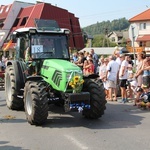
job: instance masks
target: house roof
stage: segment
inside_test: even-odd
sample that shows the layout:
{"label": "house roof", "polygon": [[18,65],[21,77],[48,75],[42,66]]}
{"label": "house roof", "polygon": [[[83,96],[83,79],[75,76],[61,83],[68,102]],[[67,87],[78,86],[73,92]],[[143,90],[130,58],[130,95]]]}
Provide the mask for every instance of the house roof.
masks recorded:
{"label": "house roof", "polygon": [[143,36],[138,36],[138,37],[136,41],[150,41],[150,35],[141,35]]}
{"label": "house roof", "polygon": [[3,19],[1,18],[6,18],[10,9],[12,5],[12,4],[8,5],[1,5],[0,8],[0,18]]}
{"label": "house roof", "polygon": [[115,35],[119,37],[122,37],[123,35],[123,33],[119,31],[113,31],[109,33],[108,36],[109,37],[114,34]]}
{"label": "house roof", "polygon": [[147,9],[147,10],[135,16],[130,19],[129,18],[129,22],[133,22],[140,21],[150,20],[150,9]]}
{"label": "house roof", "polygon": [[5,34],[2,38],[0,42],[0,49],[4,43],[4,42],[9,36],[9,34],[19,28],[28,27],[34,27],[35,25],[35,18],[38,19],[52,20],[56,20],[60,28],[66,28],[70,30],[71,31],[71,35],[69,39],[69,46],[71,47],[75,47],[76,49],[80,49],[84,47],[84,44],[81,30],[79,20],[79,18],[74,15],[75,14],[69,12],[68,10],[55,6],[51,5],[50,3],[38,2],[36,4],[23,2],[19,1],[14,1],[12,4],[8,5],[0,5],[0,26],[1,30],[0,32],[4,32]]}

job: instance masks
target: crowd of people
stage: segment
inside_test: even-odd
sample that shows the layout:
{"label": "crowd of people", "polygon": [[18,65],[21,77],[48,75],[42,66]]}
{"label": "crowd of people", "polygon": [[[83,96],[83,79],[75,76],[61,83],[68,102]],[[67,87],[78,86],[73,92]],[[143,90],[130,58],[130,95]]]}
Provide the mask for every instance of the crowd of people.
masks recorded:
{"label": "crowd of people", "polygon": [[[102,55],[98,56],[94,51],[94,49],[91,49],[90,52],[77,52],[73,53],[72,58],[72,63],[74,63],[79,66],[82,70],[84,75],[87,76],[91,74],[98,74],[104,86],[106,95],[106,100],[111,101],[117,101],[123,103],[129,102],[130,99],[134,102],[134,106],[142,107],[146,107],[150,108],[150,57],[146,55],[145,51],[136,53],[136,59],[134,60],[132,55],[127,55],[123,53],[122,54],[119,50],[115,50],[114,54],[107,56],[107,57]],[[5,65],[8,59],[9,58],[7,58],[3,56],[2,57],[0,61],[0,67],[1,71],[5,71]],[[118,100],[118,95],[121,96],[121,101]]]}
{"label": "crowd of people", "polygon": [[[74,53],[72,58],[72,62],[79,66],[83,70],[83,74],[85,75],[89,75],[94,73],[99,75],[99,77],[102,81],[104,86],[106,95],[106,99],[109,101],[117,101],[123,103],[129,102],[129,100],[133,102],[135,107],[136,106],[141,107],[146,107],[150,108],[150,57],[146,56],[146,55],[145,51],[137,53],[136,56],[136,60],[134,60],[132,55],[127,55],[123,53],[122,53],[118,50],[115,51],[114,54],[106,57],[102,55],[102,56],[99,57],[94,51],[92,48],[90,52],[79,52],[81,53],[76,52]],[[118,97],[118,91],[120,91],[121,101],[117,99]]]}
{"label": "crowd of people", "polygon": [[98,56],[94,51],[94,49],[91,49],[90,53],[88,52],[79,52],[81,53],[75,52],[72,57],[72,62],[79,66],[83,70],[83,74],[86,75],[92,74],[95,73],[95,74],[99,72],[97,72],[99,57]]}

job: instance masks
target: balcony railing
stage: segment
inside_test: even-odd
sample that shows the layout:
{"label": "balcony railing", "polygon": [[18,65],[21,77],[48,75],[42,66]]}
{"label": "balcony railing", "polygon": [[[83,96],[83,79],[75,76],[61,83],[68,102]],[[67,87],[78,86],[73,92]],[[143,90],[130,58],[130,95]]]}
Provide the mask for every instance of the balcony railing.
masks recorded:
{"label": "balcony railing", "polygon": [[135,48],[135,51],[136,53],[141,52],[145,50],[145,47],[134,47],[134,48],[133,50],[133,47],[127,47],[127,50],[131,53],[135,52],[134,51]]}

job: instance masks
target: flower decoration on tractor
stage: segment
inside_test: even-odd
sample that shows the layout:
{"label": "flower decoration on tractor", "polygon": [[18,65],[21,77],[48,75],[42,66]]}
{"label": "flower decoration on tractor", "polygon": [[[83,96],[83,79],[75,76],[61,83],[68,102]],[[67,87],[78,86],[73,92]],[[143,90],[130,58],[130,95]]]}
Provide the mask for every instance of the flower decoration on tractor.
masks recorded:
{"label": "flower decoration on tractor", "polygon": [[81,91],[83,83],[84,83],[84,80],[79,76],[74,76],[69,83],[69,86],[71,86],[73,90],[73,93],[79,93]]}

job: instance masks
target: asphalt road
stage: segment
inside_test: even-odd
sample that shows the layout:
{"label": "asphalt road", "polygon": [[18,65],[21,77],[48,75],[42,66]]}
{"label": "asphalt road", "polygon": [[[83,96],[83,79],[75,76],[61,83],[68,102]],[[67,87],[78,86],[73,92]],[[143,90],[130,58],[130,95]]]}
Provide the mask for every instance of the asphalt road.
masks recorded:
{"label": "asphalt road", "polygon": [[82,117],[80,113],[73,112],[68,114],[63,112],[60,108],[56,107],[51,108],[47,123],[41,127],[32,126],[26,122],[25,112],[21,111],[12,111],[7,108],[5,100],[4,91],[0,91],[0,150],[150,150],[150,111],[146,110],[141,110],[134,106],[130,103],[126,104],[120,104],[116,102],[107,102],[107,108],[104,115],[100,119],[96,120],[88,120]]}

